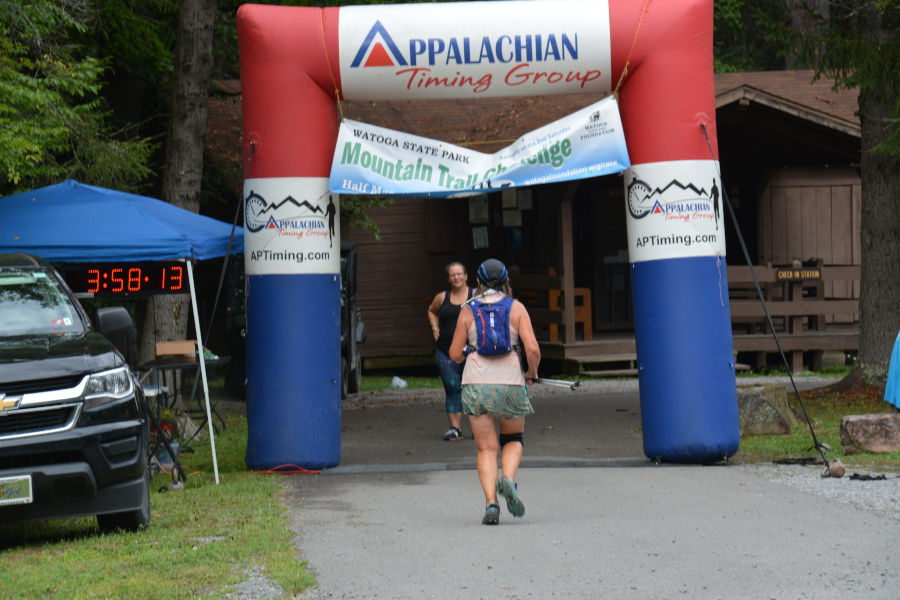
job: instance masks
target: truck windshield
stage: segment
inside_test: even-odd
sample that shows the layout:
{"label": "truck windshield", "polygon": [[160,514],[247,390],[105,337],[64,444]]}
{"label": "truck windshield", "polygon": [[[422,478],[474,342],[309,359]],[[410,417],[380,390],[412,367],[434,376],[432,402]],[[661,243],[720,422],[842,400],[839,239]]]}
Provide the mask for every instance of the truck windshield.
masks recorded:
{"label": "truck windshield", "polygon": [[58,285],[48,274],[41,272],[20,272],[0,272],[0,337],[19,335],[38,334],[58,335],[81,332],[83,327],[76,310],[67,296],[59,289]]}

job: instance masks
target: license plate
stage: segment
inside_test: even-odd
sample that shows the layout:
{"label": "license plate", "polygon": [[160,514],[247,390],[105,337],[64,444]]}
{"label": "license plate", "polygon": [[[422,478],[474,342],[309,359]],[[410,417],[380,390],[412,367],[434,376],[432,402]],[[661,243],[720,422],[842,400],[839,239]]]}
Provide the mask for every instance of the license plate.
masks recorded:
{"label": "license plate", "polygon": [[33,499],[32,490],[32,480],[31,475],[20,475],[22,476],[0,477],[0,506],[6,505],[25,504],[32,503]]}

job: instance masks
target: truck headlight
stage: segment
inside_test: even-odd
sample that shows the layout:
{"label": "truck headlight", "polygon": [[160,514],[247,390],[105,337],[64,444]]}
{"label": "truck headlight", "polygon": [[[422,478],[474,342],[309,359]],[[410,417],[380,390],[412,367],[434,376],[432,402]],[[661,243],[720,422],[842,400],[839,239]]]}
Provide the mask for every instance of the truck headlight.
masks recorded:
{"label": "truck headlight", "polygon": [[93,408],[115,400],[123,398],[132,394],[134,389],[128,366],[116,369],[93,374],[90,377],[85,390],[85,408]]}

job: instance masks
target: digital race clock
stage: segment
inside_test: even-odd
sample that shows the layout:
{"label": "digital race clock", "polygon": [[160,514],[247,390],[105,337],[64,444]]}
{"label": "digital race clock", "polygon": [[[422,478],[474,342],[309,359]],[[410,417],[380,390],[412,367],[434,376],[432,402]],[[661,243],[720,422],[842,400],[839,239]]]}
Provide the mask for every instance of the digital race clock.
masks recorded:
{"label": "digital race clock", "polygon": [[111,298],[120,297],[137,297],[173,293],[189,293],[188,278],[185,263],[176,261],[154,261],[156,262],[94,263],[73,263],[61,265],[60,270],[66,282],[76,295]]}

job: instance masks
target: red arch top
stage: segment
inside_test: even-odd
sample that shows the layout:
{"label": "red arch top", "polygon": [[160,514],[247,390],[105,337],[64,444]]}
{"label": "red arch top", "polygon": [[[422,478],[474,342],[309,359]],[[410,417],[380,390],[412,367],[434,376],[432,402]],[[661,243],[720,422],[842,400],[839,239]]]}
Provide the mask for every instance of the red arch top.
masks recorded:
{"label": "red arch top", "polygon": [[[334,103],[341,92],[339,28],[340,14],[356,7],[332,8],[291,7],[247,4],[239,8],[237,18],[241,58],[245,160],[253,143],[255,147],[248,177],[328,177],[338,128],[338,114]],[[609,5],[611,82],[614,87],[629,60],[627,75],[620,89],[620,108],[632,164],[712,158],[700,125],[705,124],[717,159],[712,49],[713,0],[697,0],[651,3],[647,0],[622,0]],[[453,8],[465,16],[465,3],[458,3]],[[555,4],[546,3],[548,12]]]}

